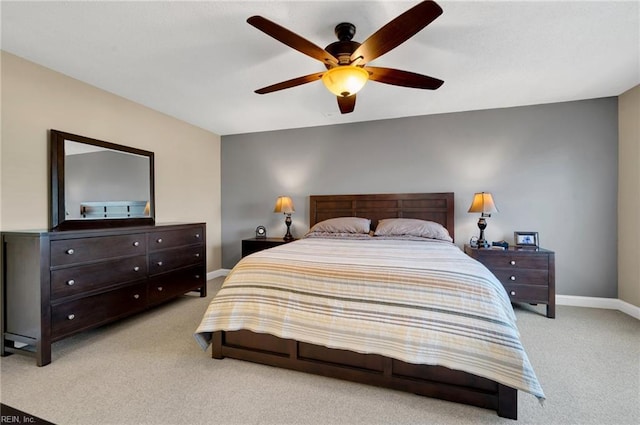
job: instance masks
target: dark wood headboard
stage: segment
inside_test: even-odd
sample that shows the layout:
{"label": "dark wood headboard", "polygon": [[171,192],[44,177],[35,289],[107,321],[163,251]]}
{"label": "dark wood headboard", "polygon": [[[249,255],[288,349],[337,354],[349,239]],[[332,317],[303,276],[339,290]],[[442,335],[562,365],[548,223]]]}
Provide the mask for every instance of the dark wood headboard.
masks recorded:
{"label": "dark wood headboard", "polygon": [[454,193],[450,192],[443,193],[417,193],[395,194],[369,194],[347,195],[310,195],[310,226],[326,219],[351,216],[371,219],[372,231],[377,226],[378,220],[386,218],[414,218],[433,221],[441,224],[448,230],[451,237],[455,239],[454,234]]}

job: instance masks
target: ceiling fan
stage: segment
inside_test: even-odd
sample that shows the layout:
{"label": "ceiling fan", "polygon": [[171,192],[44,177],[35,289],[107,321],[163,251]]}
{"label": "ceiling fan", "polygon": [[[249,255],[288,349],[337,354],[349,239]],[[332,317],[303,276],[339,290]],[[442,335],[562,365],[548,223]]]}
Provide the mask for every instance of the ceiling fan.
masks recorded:
{"label": "ceiling fan", "polygon": [[355,25],[344,22],[335,26],[335,33],[339,41],[330,44],[324,49],[283,27],[261,16],[252,16],[246,21],[251,25],[290,47],[323,63],[328,70],[281,82],[256,90],[257,94],[265,94],[321,80],[330,91],[337,96],[338,105],[342,114],[350,113],[355,109],[356,93],[370,80],[392,85],[414,88],[435,90],[443,84],[442,80],[411,72],[388,68],[367,66],[368,63],[395,48],[427,26],[443,12],[439,5],[430,0],[426,0],[403,13],[378,30],[362,43],[352,41],[355,31]]}

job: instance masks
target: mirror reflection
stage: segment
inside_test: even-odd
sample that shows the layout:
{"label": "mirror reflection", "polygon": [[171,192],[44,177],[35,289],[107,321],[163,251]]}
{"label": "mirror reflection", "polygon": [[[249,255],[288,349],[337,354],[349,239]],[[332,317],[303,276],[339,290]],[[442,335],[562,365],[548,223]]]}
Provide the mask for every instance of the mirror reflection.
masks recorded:
{"label": "mirror reflection", "polygon": [[51,201],[50,230],[55,231],[75,230],[129,226],[143,226],[155,224],[154,189],[154,152],[51,129],[50,134],[50,189]]}
{"label": "mirror reflection", "polygon": [[150,217],[150,161],[148,157],[68,140],[64,140],[65,162],[65,220]]}

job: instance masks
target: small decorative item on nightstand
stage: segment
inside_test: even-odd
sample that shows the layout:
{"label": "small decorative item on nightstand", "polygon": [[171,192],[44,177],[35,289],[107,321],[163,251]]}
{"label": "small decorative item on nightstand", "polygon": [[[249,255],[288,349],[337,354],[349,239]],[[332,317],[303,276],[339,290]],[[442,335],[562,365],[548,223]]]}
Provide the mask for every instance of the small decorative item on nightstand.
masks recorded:
{"label": "small decorative item on nightstand", "polygon": [[539,247],[539,243],[538,232],[514,231],[514,241],[516,246],[522,248],[534,248],[534,249]]}
{"label": "small decorative item on nightstand", "polygon": [[257,227],[255,232],[256,236],[255,235],[256,239],[263,239],[267,237],[266,230],[265,226],[260,225],[260,226]]}

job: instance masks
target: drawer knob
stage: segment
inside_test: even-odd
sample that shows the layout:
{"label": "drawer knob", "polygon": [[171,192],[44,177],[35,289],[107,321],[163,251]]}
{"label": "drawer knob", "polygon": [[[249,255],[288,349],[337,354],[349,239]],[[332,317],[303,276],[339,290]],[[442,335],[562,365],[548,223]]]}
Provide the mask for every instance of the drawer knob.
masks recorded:
{"label": "drawer knob", "polygon": [[134,294],[133,298],[135,299],[139,299],[140,297],[140,295],[138,294]]}
{"label": "drawer knob", "polygon": [[133,246],[138,247],[140,245],[139,241],[135,241],[133,244]]}
{"label": "drawer knob", "polygon": [[510,265],[516,265],[516,261],[515,260],[511,260],[510,263]]}
{"label": "drawer knob", "polygon": [[201,257],[200,256],[200,253],[196,253],[195,256],[197,258]]}
{"label": "drawer knob", "polygon": [[195,276],[195,279],[199,279],[200,277],[199,273],[198,275],[197,273]]}
{"label": "drawer knob", "polygon": [[75,319],[75,315],[73,314],[69,314],[67,317],[68,320],[73,320]]}
{"label": "drawer knob", "polygon": [[158,261],[157,264],[158,266],[162,266],[163,264],[163,262],[162,261]]}
{"label": "drawer knob", "polygon": [[163,287],[159,286],[158,288],[157,286],[157,290],[160,292],[163,291]]}
{"label": "drawer knob", "polygon": [[513,281],[517,280],[516,279],[516,276],[512,275],[511,277],[510,275],[510,280]]}
{"label": "drawer knob", "polygon": [[510,290],[510,295],[513,296],[517,295],[516,294],[516,292],[512,290],[511,292]]}
{"label": "drawer knob", "polygon": [[134,266],[133,270],[134,272],[138,272],[140,269],[140,267],[138,266]]}
{"label": "drawer knob", "polygon": [[155,241],[158,243],[162,243],[163,242],[162,238],[159,238]]}
{"label": "drawer knob", "polygon": [[68,286],[73,286],[75,284],[75,280],[73,279],[68,280],[66,283]]}
{"label": "drawer knob", "polygon": [[74,249],[70,248],[71,249],[66,250],[66,254],[70,255],[74,254],[75,250],[74,252]]}
{"label": "drawer knob", "polygon": [[195,238],[199,239],[200,238],[200,234],[198,233],[196,233],[195,236]]}

